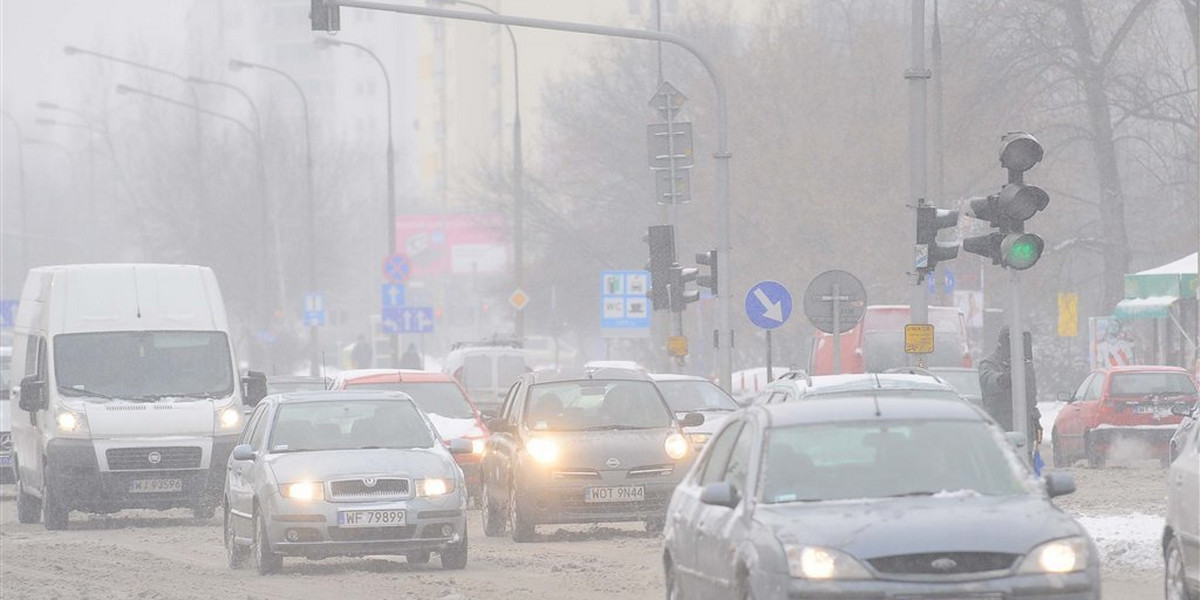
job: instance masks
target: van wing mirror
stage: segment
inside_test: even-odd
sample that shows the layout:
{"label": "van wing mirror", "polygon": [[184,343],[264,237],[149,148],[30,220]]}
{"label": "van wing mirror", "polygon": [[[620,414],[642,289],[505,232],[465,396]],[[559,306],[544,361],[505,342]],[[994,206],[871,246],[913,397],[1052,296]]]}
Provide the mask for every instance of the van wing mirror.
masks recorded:
{"label": "van wing mirror", "polygon": [[28,412],[35,412],[46,409],[48,405],[46,382],[39,379],[37,375],[31,375],[23,379],[20,384],[19,391],[20,395],[19,404],[19,408]]}
{"label": "van wing mirror", "polygon": [[265,373],[250,370],[243,379],[245,404],[252,406],[256,406],[264,398],[268,395],[267,380]]}

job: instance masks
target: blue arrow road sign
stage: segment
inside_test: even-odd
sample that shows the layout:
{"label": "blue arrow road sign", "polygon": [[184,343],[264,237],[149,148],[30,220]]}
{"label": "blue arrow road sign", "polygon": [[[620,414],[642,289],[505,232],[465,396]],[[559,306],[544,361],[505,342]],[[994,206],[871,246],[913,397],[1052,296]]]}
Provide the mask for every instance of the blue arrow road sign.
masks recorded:
{"label": "blue arrow road sign", "polygon": [[0,329],[12,329],[15,325],[15,319],[18,302],[17,300],[0,300]]}
{"label": "blue arrow road sign", "polygon": [[405,305],[405,286],[401,284],[389,283],[381,285],[381,307],[385,309],[388,308],[400,307]]}
{"label": "blue arrow road sign", "polygon": [[391,283],[402,284],[407,283],[412,269],[411,261],[407,255],[402,253],[397,253],[389,255],[385,258],[383,268],[383,273],[386,280]]}
{"label": "blue arrow road sign", "polygon": [[787,321],[792,311],[792,297],[786,288],[779,282],[768,280],[757,283],[746,294],[745,305],[746,313],[750,321],[756,326],[763,329],[773,329],[779,327]]}
{"label": "blue arrow road sign", "polygon": [[305,297],[305,307],[303,319],[306,326],[321,326],[326,324],[326,314],[323,302],[323,294],[319,293],[308,293]]}
{"label": "blue arrow road sign", "polygon": [[381,315],[382,327],[382,332],[386,334],[415,333],[432,333],[434,329],[434,312],[432,307],[395,307],[393,308],[384,308]]}

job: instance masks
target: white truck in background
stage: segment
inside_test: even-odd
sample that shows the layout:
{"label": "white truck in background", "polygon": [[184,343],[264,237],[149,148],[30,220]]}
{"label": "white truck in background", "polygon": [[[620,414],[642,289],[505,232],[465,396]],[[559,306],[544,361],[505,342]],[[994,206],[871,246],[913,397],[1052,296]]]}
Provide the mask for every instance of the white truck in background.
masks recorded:
{"label": "white truck in background", "polygon": [[220,502],[228,457],[243,427],[243,404],[255,404],[265,393],[265,377],[258,373],[239,378],[222,297],[211,268],[183,265],[113,264],[42,267],[30,270],[21,295],[14,332],[11,380],[18,383],[12,390],[13,461],[17,477],[18,517],[23,524],[43,520],[47,529],[66,529],[71,510],[106,513],[132,508],[191,508],[196,518],[210,518]]}

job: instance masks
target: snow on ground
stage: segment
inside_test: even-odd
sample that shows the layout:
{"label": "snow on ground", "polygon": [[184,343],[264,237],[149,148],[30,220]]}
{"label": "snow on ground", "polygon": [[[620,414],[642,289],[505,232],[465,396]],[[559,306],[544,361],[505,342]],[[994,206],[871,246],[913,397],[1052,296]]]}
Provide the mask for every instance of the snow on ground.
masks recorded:
{"label": "snow on ground", "polygon": [[1076,519],[1086,528],[1096,543],[1101,555],[1101,559],[1105,564],[1141,570],[1159,570],[1162,564],[1161,538],[1164,524],[1162,516],[1132,513],[1125,515],[1092,516],[1076,515]]}

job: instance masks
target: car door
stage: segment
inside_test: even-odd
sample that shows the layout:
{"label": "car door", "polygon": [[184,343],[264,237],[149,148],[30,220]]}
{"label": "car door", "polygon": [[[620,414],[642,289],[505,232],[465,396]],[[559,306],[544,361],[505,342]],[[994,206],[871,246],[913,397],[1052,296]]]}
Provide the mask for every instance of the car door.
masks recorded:
{"label": "car door", "polygon": [[723,506],[703,505],[696,529],[697,533],[696,548],[698,568],[712,578],[718,589],[718,597],[727,598],[736,591],[736,552],[739,533],[739,517],[747,503],[745,496],[748,489],[753,450],[757,437],[755,424],[747,421],[738,433],[726,463],[717,480],[731,484],[743,497],[738,506],[732,509]]}
{"label": "car door", "polygon": [[1086,420],[1088,412],[1084,410],[1088,395],[1092,388],[1093,383],[1103,380],[1103,373],[1092,373],[1084,380],[1073,394],[1071,403],[1062,409],[1059,417],[1056,421],[1056,427],[1053,433],[1055,445],[1061,445],[1062,451],[1066,457],[1082,456],[1084,452],[1083,443],[1083,434],[1086,428]]}
{"label": "car door", "polygon": [[227,467],[228,497],[231,519],[233,520],[235,533],[238,537],[249,538],[253,536],[253,525],[252,521],[254,498],[254,487],[261,470],[255,467],[263,463],[266,454],[264,441],[272,403],[262,403],[257,408],[250,421],[244,430],[239,444],[249,444],[255,452],[254,460],[235,460],[231,455]]}
{"label": "car door", "polygon": [[[668,530],[666,535],[674,566],[680,579],[685,597],[701,596],[711,584],[697,562],[698,558],[696,544],[698,537],[697,527],[705,506],[699,500],[706,482],[719,481],[719,476],[728,460],[738,433],[743,425],[741,420],[733,420],[717,433],[707,446],[707,451],[689,477],[679,484],[674,493],[670,509]],[[714,465],[711,479],[706,478],[710,465]]]}
{"label": "car door", "polygon": [[[13,412],[11,416],[15,445],[22,484],[26,489],[40,490],[43,486],[43,469],[42,458],[44,454],[42,429],[52,425],[51,413],[48,409],[34,412],[20,411],[20,381],[27,377],[35,376],[38,381],[46,382],[44,393],[49,397],[51,393],[47,377],[48,372],[46,340],[43,336],[32,333],[25,337],[23,375],[14,378],[15,386],[11,404]],[[15,361],[12,369],[17,369]]]}
{"label": "car door", "polygon": [[1168,519],[1175,527],[1177,536],[1180,541],[1185,566],[1191,569],[1187,576],[1195,582],[1200,577],[1200,536],[1200,513],[1197,509],[1200,504],[1200,427],[1195,427],[1190,433],[1188,445],[1183,450],[1182,454],[1172,463],[1169,474],[1171,487],[1169,492]]}
{"label": "car door", "polygon": [[519,381],[510,387],[502,405],[498,419],[501,427],[493,428],[486,444],[486,450],[481,469],[490,497],[500,504],[506,503],[510,493],[509,488],[514,458],[518,449],[519,413],[518,406],[524,387]]}

